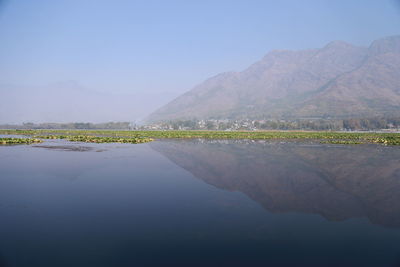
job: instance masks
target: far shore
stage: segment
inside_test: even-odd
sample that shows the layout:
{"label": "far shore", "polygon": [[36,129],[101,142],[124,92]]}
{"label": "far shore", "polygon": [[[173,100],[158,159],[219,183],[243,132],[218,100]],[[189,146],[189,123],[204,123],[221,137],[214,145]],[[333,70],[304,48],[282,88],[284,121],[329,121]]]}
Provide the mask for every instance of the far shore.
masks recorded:
{"label": "far shore", "polygon": [[198,130],[167,130],[161,131],[151,130],[147,131],[131,130],[42,130],[22,130],[10,129],[8,130],[0,130],[0,135],[19,135],[42,139],[65,139],[70,141],[91,142],[100,143],[104,142],[135,143],[149,142],[155,139],[238,139],[261,140],[290,140],[294,141],[307,140],[316,140],[321,143],[342,144],[369,144],[392,145],[400,145],[400,133],[386,132],[378,131],[373,132],[323,131],[296,131],[292,130],[280,131],[274,130],[268,131],[264,130],[260,131],[220,131]]}

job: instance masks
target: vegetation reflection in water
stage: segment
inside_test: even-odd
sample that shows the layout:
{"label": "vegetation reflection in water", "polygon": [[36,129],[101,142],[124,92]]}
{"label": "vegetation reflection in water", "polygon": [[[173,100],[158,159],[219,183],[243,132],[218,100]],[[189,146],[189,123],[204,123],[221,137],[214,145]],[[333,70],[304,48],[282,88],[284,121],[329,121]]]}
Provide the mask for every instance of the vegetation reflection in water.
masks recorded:
{"label": "vegetation reflection in water", "polygon": [[101,130],[0,130],[0,134],[12,134],[33,136],[34,138],[49,139],[64,139],[72,141],[99,143],[141,143],[153,141],[153,138],[159,139],[172,138],[180,139],[183,138],[188,139],[193,138],[216,139],[229,139],[274,140],[317,140],[322,143],[341,144],[358,144],[373,143],[385,145],[400,145],[400,133],[345,132],[312,132],[298,131],[300,132],[282,131],[223,131],[123,131]]}

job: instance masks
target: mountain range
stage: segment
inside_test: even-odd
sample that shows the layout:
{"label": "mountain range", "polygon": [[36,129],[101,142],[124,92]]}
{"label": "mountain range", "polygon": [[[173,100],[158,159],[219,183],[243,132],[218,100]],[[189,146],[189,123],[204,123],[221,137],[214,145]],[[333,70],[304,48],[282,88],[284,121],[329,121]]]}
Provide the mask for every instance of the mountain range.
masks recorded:
{"label": "mountain range", "polygon": [[360,47],[341,41],[334,41],[319,49],[312,49],[296,51],[282,50],[272,51],[259,61],[240,72],[229,72],[220,74],[205,81],[154,112],[147,118],[148,122],[184,119],[271,119],[334,118],[347,118],[383,116],[400,116],[400,35],[387,37],[373,41],[369,47]]}

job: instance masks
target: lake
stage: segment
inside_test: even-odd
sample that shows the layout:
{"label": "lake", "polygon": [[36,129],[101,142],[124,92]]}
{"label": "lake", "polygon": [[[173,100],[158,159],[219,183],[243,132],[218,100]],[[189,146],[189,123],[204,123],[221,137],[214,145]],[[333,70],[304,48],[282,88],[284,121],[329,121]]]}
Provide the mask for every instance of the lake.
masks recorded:
{"label": "lake", "polygon": [[61,140],[48,140],[41,144],[10,146],[0,146],[0,267],[19,266],[265,266],[400,266],[400,148],[380,145],[332,145],[309,142],[253,141],[247,140],[197,140],[163,140],[142,144],[99,144],[73,143]]}

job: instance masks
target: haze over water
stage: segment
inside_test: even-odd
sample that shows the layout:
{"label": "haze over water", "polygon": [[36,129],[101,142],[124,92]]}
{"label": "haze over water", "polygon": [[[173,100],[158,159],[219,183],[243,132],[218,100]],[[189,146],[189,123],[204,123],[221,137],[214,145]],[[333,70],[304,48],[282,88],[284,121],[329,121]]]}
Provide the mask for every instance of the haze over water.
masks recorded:
{"label": "haze over water", "polygon": [[0,150],[0,266],[255,266],[396,266],[400,258],[400,161],[400,152],[397,148],[372,145],[348,146],[307,143],[248,141],[163,140],[141,145],[69,143],[58,139],[31,146],[2,146]]}

